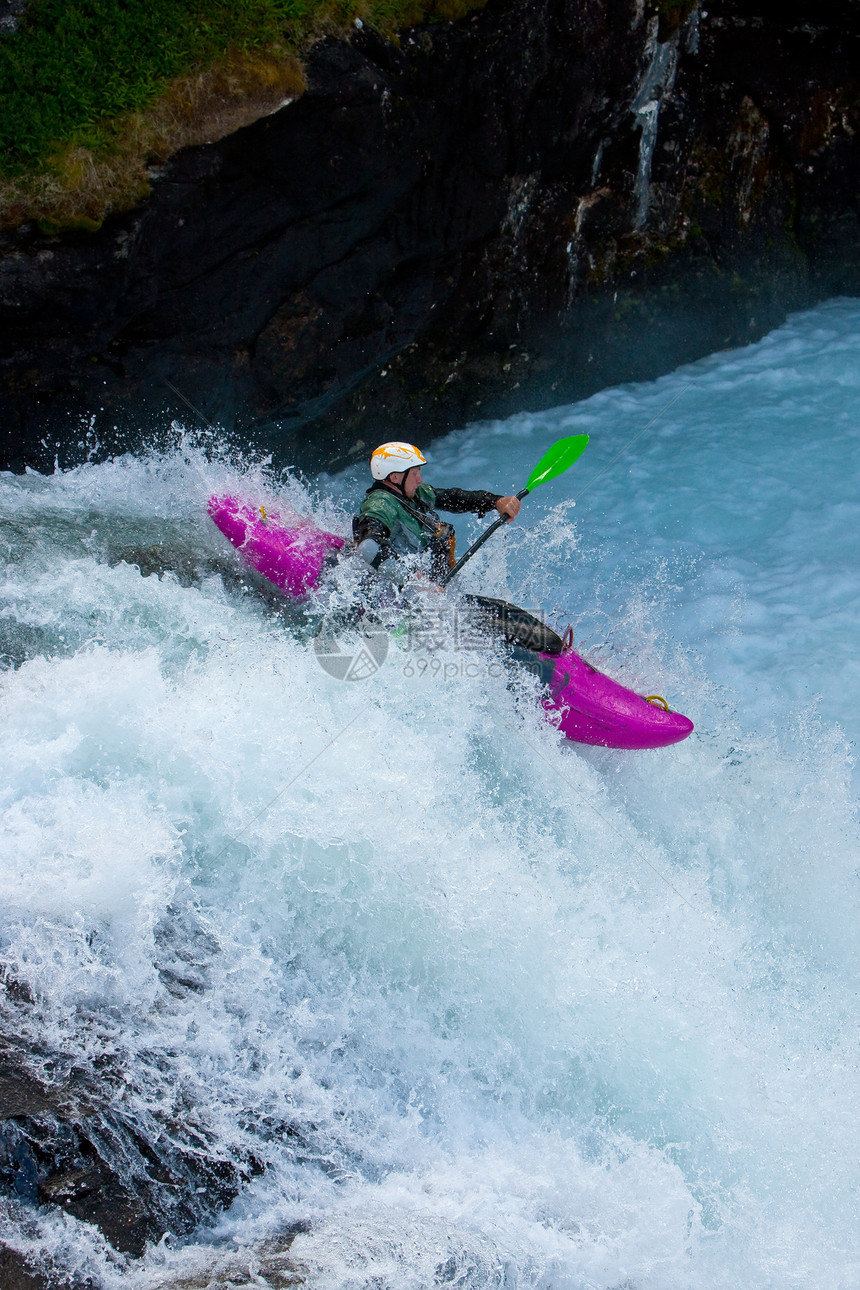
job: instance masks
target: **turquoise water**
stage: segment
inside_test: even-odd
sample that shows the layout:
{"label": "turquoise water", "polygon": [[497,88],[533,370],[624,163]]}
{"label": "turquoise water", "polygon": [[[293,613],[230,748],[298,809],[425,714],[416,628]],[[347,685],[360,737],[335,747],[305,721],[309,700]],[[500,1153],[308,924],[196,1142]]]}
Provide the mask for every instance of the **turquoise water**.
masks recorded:
{"label": "turquoise water", "polygon": [[[860,528],[860,302],[840,299],[796,318],[755,346],[711,357],[651,384],[608,389],[582,404],[471,427],[431,446],[430,482],[515,491],[553,439],[586,431],[592,443],[570,474],[539,489],[463,573],[463,586],[540,609],[603,669],[693,717],[697,733],[676,748],[637,754],[570,746],[541,720],[529,677],[510,687],[490,653],[472,671],[419,669],[420,649],[395,648],[370,679],[344,683],[322,671],[295,614],[285,620],[242,572],[204,512],[211,491],[236,491],[345,533],[364,469],[305,485],[185,434],[174,451],[90,465],[51,478],[0,476],[3,550],[0,647],[11,667],[0,674],[5,749],[0,914],[1,957],[36,999],[24,1035],[70,1064],[109,1070],[123,1116],[158,1151],[169,1138],[226,1160],[258,1160],[264,1167],[215,1225],[151,1248],[141,1262],[114,1257],[85,1225],[21,1205],[2,1214],[0,1236],[110,1289],[276,1277],[284,1233],[303,1224],[290,1255],[314,1288],[533,1287],[545,1290],[854,1287],[860,1279],[856,1011],[858,884],[856,742],[859,732],[857,533]],[[482,522],[458,519],[461,549]]]}

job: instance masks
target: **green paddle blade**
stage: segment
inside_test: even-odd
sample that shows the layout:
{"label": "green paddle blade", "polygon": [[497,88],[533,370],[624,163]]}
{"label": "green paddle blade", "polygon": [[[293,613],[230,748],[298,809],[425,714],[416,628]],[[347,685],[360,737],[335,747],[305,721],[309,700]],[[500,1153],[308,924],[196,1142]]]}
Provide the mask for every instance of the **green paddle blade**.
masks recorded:
{"label": "green paddle blade", "polygon": [[584,451],[589,441],[588,434],[580,434],[559,440],[553,445],[534,468],[525,486],[530,491],[539,485],[549,481],[567,470],[579,457]]}

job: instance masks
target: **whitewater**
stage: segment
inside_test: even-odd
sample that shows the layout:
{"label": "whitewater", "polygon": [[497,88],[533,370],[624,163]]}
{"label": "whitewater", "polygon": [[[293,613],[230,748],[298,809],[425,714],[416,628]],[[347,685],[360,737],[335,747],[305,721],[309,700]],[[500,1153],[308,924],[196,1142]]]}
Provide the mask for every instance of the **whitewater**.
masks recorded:
{"label": "whitewater", "polygon": [[[708,357],[651,383],[610,388],[577,405],[472,425],[428,446],[429,482],[514,492],[555,439],[588,432],[589,450],[567,474],[542,487],[464,570],[461,585],[540,611],[600,668],[692,717],[696,733],[676,747],[637,754],[570,745],[541,717],[535,677],[509,675],[489,646],[460,668],[421,667],[421,649],[395,639],[381,668],[361,681],[341,681],[321,669],[300,610],[286,611],[248,574],[205,514],[211,492],[238,494],[343,533],[368,481],[364,462],[337,477],[300,478],[228,446],[225,435],[178,430],[175,445],[45,476],[0,476],[0,632],[3,762],[0,790],[0,958],[25,1007],[7,1009],[18,1038],[53,1072],[98,1071],[119,1119],[168,1164],[179,1148],[237,1168],[244,1178],[233,1203],[133,1258],[112,1251],[94,1228],[22,1194],[0,1205],[0,1238],[40,1264],[104,1290],[303,1283],[318,1290],[414,1290],[436,1286],[546,1290],[835,1290],[860,1285],[857,1002],[858,840],[860,429],[860,301],[839,299],[794,317],[756,345]],[[460,550],[486,521],[457,517]]]}

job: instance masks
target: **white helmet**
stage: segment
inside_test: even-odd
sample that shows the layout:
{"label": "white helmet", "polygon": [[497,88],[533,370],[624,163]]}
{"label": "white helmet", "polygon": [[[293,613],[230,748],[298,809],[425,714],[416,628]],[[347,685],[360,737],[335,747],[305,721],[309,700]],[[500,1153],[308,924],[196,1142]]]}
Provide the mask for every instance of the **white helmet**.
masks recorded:
{"label": "white helmet", "polygon": [[414,445],[399,441],[393,441],[381,445],[373,451],[370,461],[371,474],[375,480],[381,481],[393,472],[407,472],[411,467],[426,464],[426,459]]}

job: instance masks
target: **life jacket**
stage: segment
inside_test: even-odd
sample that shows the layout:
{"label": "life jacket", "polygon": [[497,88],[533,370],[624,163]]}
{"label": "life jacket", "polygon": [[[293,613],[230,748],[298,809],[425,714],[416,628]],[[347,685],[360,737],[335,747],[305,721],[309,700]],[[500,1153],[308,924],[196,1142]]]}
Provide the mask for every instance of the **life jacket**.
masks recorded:
{"label": "life jacket", "polygon": [[453,566],[456,561],[455,546],[456,536],[453,527],[441,519],[434,509],[435,493],[429,484],[421,484],[411,500],[398,495],[381,481],[376,481],[367,491],[359,512],[358,525],[364,516],[371,516],[381,522],[390,531],[386,543],[390,554],[396,555],[431,550],[434,572],[439,573]]}

